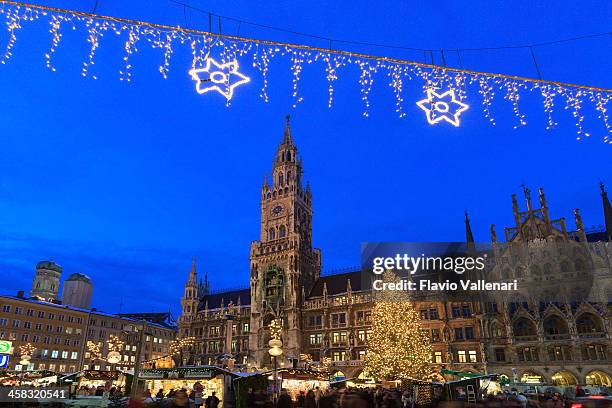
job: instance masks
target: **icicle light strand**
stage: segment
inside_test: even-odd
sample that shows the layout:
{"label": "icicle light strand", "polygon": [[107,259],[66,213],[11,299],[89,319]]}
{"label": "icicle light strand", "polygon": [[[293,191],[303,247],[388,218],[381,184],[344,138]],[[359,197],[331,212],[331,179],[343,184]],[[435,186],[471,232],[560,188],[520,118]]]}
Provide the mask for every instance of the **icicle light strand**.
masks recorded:
{"label": "icicle light strand", "polygon": [[492,112],[492,103],[497,92],[511,104],[517,122],[515,127],[526,125],[525,114],[520,110],[519,101],[525,91],[535,91],[541,94],[547,130],[558,125],[553,117],[555,99],[565,99],[565,108],[573,116],[579,140],[590,135],[584,128],[586,103],[594,110],[605,128],[604,142],[612,144],[612,125],[609,118],[608,106],[612,96],[612,89],[485,72],[433,65],[389,57],[302,45],[228,35],[83,12],[30,4],[9,0],[0,0],[0,14],[4,14],[8,38],[3,54],[0,50],[0,61],[3,65],[10,59],[23,23],[45,17],[50,21],[51,45],[44,56],[47,68],[56,71],[52,59],[62,39],[62,30],[66,26],[85,31],[89,50],[82,67],[82,76],[97,78],[93,70],[96,53],[105,32],[112,29],[117,35],[128,33],[124,45],[123,67],[119,71],[121,80],[131,81],[131,57],[138,51],[137,44],[142,41],[162,51],[162,59],[158,69],[163,78],[168,78],[171,58],[177,45],[187,44],[192,50],[192,67],[201,66],[213,51],[225,63],[246,55],[252,55],[252,64],[262,75],[261,99],[268,102],[269,63],[276,55],[289,57],[292,77],[291,91],[295,108],[303,99],[299,86],[304,64],[322,63],[328,90],[328,106],[332,107],[335,91],[335,84],[342,68],[349,64],[358,67],[360,92],[364,107],[363,115],[368,117],[371,105],[369,98],[378,70],[385,69],[395,101],[395,109],[400,117],[406,116],[403,108],[405,80],[423,80],[423,91],[434,89],[453,91],[460,101],[467,101],[468,86],[477,86],[485,118],[494,126],[496,122]]}

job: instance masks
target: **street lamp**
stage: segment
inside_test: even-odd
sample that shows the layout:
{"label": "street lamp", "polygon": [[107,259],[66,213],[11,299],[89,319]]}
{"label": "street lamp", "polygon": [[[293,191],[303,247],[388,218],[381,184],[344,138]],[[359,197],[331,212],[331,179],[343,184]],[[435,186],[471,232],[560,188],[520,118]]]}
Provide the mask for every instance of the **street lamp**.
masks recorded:
{"label": "street lamp", "polygon": [[276,403],[278,392],[278,377],[277,358],[283,354],[282,346],[283,346],[282,340],[280,338],[281,331],[281,327],[278,321],[275,319],[271,321],[269,329],[270,330],[271,338],[268,343],[269,347],[268,353],[273,357],[274,371],[274,400]]}

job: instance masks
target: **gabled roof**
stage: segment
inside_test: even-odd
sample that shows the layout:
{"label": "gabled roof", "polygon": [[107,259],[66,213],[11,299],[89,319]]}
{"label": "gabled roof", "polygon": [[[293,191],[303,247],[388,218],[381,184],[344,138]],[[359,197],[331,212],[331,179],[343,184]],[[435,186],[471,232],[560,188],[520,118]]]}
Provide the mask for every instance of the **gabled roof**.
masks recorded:
{"label": "gabled roof", "polygon": [[347,281],[350,280],[351,288],[354,291],[361,291],[361,271],[354,271],[336,274],[320,277],[315,283],[309,294],[308,293],[307,298],[318,297],[323,296],[323,288],[326,284],[328,295],[338,295],[336,294],[346,293],[347,289]]}
{"label": "gabled roof", "polygon": [[216,309],[221,307],[221,302],[225,307],[231,302],[237,306],[239,298],[241,306],[250,305],[251,301],[250,294],[250,287],[241,289],[218,292],[206,295],[200,298],[200,302],[197,310],[204,310],[206,303],[208,304],[208,309]]}

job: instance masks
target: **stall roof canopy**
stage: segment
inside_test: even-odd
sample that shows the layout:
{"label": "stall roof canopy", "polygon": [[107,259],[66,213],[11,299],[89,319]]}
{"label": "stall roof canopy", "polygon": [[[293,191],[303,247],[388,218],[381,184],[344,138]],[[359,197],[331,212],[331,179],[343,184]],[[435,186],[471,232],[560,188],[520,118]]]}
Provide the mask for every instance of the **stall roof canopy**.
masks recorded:
{"label": "stall roof canopy", "polygon": [[[322,381],[329,381],[329,372],[325,371],[318,371],[309,369],[295,368],[282,368],[278,370],[278,376],[286,379],[301,379],[305,380],[310,379]],[[262,375],[266,376],[273,375],[274,371],[273,370],[261,373]]]}

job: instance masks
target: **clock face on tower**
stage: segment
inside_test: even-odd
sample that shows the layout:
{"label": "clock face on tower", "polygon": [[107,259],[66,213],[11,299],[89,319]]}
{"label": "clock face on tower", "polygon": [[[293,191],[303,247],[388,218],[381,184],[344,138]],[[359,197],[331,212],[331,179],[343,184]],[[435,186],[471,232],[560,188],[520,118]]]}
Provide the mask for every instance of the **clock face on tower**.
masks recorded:
{"label": "clock face on tower", "polygon": [[283,209],[284,208],[280,205],[276,205],[272,210],[272,214],[276,216],[280,215],[282,213]]}

